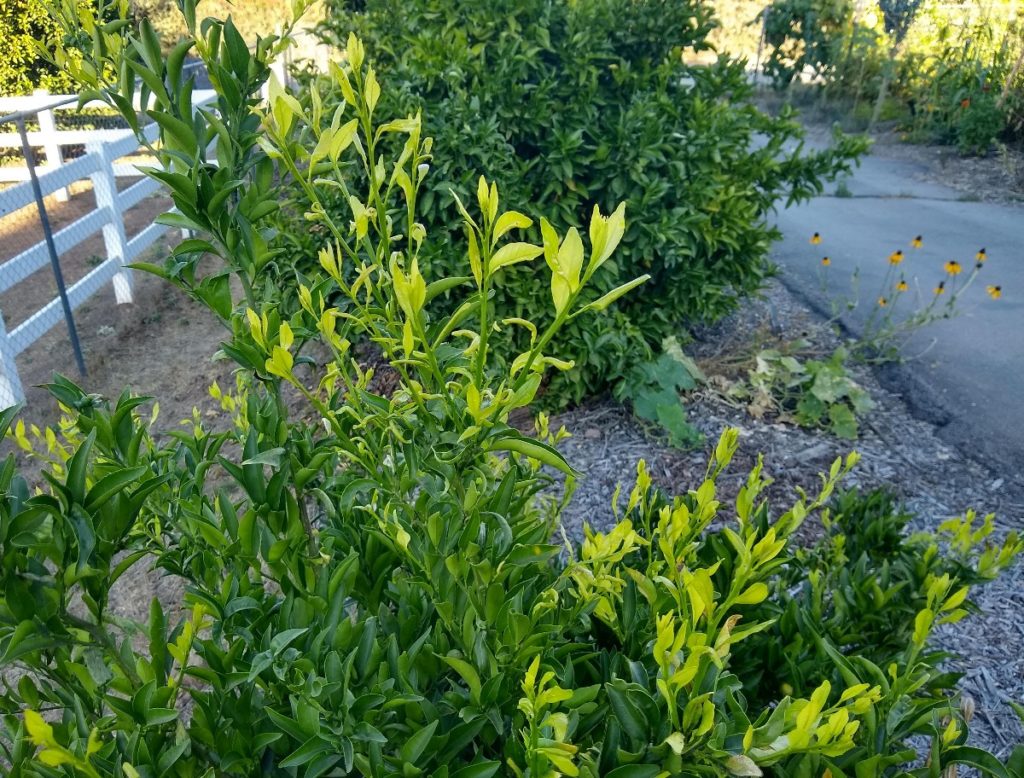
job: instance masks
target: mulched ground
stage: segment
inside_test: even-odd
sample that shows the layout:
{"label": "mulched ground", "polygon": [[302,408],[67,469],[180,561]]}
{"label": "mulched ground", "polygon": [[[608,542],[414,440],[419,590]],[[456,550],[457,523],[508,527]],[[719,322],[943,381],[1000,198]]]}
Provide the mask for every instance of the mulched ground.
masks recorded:
{"label": "mulched ground", "polygon": [[1002,202],[1024,202],[1024,150],[999,144],[984,155],[961,155],[955,147],[908,143],[897,130],[876,133],[871,151],[872,155],[888,159],[911,161],[922,166],[922,172],[917,176],[920,180],[952,187],[967,201]]}
{"label": "mulched ground", "polygon": [[[902,399],[882,387],[868,368],[853,367],[854,378],[869,391],[877,405],[854,443],[766,418],[755,419],[740,404],[724,399],[720,390],[699,391],[687,401],[690,420],[707,436],[706,450],[680,451],[659,442],[656,430],[646,429],[619,405],[599,404],[581,408],[553,419],[575,435],[561,445],[568,461],[585,475],[563,519],[569,537],[580,539],[584,521],[596,529],[607,529],[614,519],[609,508],[617,483],[627,495],[635,480],[636,462],[643,457],[658,485],[673,494],[698,486],[705,472],[707,452],[727,426],[740,428],[740,451],[720,485],[726,506],[760,453],[764,454],[766,473],[775,479],[768,496],[775,507],[788,507],[798,486],[811,490],[834,459],[856,448],[862,459],[844,486],[870,488],[888,485],[917,516],[914,530],[934,529],[939,523],[970,508],[997,514],[1000,532],[1024,528],[1024,487],[1014,474],[1005,474],[972,460],[941,441],[933,425],[913,417]],[[1024,564],[1019,564],[995,582],[975,591],[974,600],[983,613],[942,629],[936,637],[941,648],[961,655],[949,667],[964,673],[963,691],[975,700],[978,711],[971,728],[971,743],[1004,754],[1024,739],[1024,730],[1006,702],[1024,702],[1024,625],[1018,615],[1024,611]],[[768,286],[762,299],[751,301],[732,318],[704,333],[687,349],[710,374],[725,357],[752,342],[765,342],[778,330],[792,337],[804,335],[825,352],[840,342],[824,323],[777,281]]]}

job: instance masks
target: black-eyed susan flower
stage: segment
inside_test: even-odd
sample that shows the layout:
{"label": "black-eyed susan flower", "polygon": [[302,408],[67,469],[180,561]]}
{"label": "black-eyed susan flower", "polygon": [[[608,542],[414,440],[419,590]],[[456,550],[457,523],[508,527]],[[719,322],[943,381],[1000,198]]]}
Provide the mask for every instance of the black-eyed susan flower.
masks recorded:
{"label": "black-eyed susan flower", "polygon": [[904,279],[900,279],[896,286],[897,291],[902,293],[908,291],[908,284]]}
{"label": "black-eyed susan flower", "polygon": [[982,248],[976,253],[975,260],[980,264],[985,262],[987,258],[986,248]]}
{"label": "black-eyed susan flower", "polygon": [[831,265],[831,261],[830,257],[826,256],[822,258],[821,262],[822,266],[823,266],[827,267]]}
{"label": "black-eyed susan flower", "polygon": [[911,242],[912,248],[916,249],[920,249],[923,244],[923,235],[917,235]]}
{"label": "black-eyed susan flower", "polygon": [[941,281],[935,288],[934,291],[935,295],[940,295],[944,294],[945,290],[945,281]]}
{"label": "black-eyed susan flower", "polygon": [[950,260],[945,263],[944,268],[947,273],[952,276],[959,275],[962,271],[962,267],[958,261],[954,260]]}
{"label": "black-eyed susan flower", "polygon": [[822,240],[820,233],[814,232],[809,242],[813,245],[819,245]]}
{"label": "black-eyed susan flower", "polygon": [[992,299],[996,300],[1000,299],[1002,295],[1002,291],[1001,286],[997,285],[990,285],[985,288],[987,293]]}
{"label": "black-eyed susan flower", "polygon": [[904,252],[901,250],[895,250],[889,257],[889,263],[894,266],[898,265],[903,262],[904,256]]}
{"label": "black-eyed susan flower", "polygon": [[878,306],[881,307],[885,307],[888,305],[888,301],[886,297],[883,296],[878,299]]}

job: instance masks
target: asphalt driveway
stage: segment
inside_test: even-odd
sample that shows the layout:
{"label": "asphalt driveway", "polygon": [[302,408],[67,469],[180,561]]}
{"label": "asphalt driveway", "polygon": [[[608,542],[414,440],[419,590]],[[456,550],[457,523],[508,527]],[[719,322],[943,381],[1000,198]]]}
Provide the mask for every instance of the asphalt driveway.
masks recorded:
{"label": "asphalt driveway", "polygon": [[[780,212],[776,221],[786,237],[774,249],[784,282],[823,311],[831,310],[819,276],[823,256],[831,258],[829,289],[849,294],[852,271],[860,266],[861,305],[843,321],[853,331],[860,331],[887,273],[889,255],[900,248],[907,254],[902,268],[912,288],[926,299],[944,275],[944,262],[955,258],[969,273],[977,251],[985,247],[988,259],[975,284],[961,297],[960,316],[931,324],[906,346],[907,363],[887,371],[888,384],[900,391],[915,410],[939,425],[944,439],[977,458],[996,459],[1006,472],[1024,475],[1024,376],[1024,205],[964,201],[959,193],[945,186],[917,181],[922,169],[913,163],[868,156],[838,197],[834,185],[827,194]],[[995,301],[985,292],[988,285],[1000,285],[1004,296]],[[909,244],[916,235],[923,235],[924,246],[914,251]],[[811,245],[810,236],[819,231],[822,244]]]}

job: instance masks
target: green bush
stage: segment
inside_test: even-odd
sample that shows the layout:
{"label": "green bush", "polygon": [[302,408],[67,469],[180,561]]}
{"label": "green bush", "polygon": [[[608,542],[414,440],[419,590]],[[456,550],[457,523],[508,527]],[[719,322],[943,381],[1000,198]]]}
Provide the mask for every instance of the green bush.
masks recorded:
{"label": "green bush", "polygon": [[[48,14],[44,0],[4,0],[0,13],[0,41],[4,42],[0,49],[0,96],[29,94],[36,89],[46,89],[54,93],[62,93],[71,87],[72,82],[67,73],[56,68],[46,60],[38,47],[39,42],[48,40],[54,34],[56,27]],[[88,7],[90,3],[82,1],[81,6]]]}
{"label": "green bush", "polygon": [[[203,13],[223,19],[230,14],[241,35],[247,39],[276,32],[289,15],[291,3],[287,0],[245,0],[244,5],[226,0],[204,0]],[[131,0],[133,16],[138,20],[145,18],[168,45],[172,45],[187,33],[176,0]]]}
{"label": "green bush", "polygon": [[[42,489],[32,492],[10,456],[0,468],[0,755],[11,778],[430,776],[434,778],[707,775],[845,776],[866,760],[895,767],[914,759],[901,738],[923,734],[932,744],[933,770],[965,761],[1004,768],[970,748],[952,698],[897,733],[887,731],[875,711],[917,705],[916,679],[932,671],[912,650],[889,670],[891,682],[837,658],[842,683],[821,682],[807,697],[776,696],[769,707],[751,703],[731,660],[736,649],[773,625],[752,616],[777,593],[794,533],[821,507],[857,458],[836,461],[819,490],[775,518],[764,504],[761,464],[749,475],[726,524],[716,483],[738,448],[738,431],[722,435],[699,487],[672,500],[655,491],[642,462],[626,504],[616,501],[612,529],[563,546],[557,521],[577,475],[552,446],[558,439],[541,419],[534,439],[508,426],[509,413],[529,403],[547,369],[561,365],[549,347],[562,322],[600,310],[626,287],[593,304],[582,293],[612,262],[626,226],[619,213],[591,217],[589,250],[574,227],[561,235],[543,220],[541,246],[509,238],[529,220],[500,206],[498,188],[480,179],[473,206],[460,205],[471,275],[426,282],[417,256],[427,234],[415,217],[430,146],[418,120],[379,114],[379,83],[356,38],[348,42],[348,64],[332,74],[347,100],[343,112],[330,117],[275,86],[265,108],[256,96],[279,41],[267,38],[251,53],[231,22],[197,21],[193,0],[182,2],[192,40],[162,59],[160,41],[145,24],[136,37],[111,36],[94,48],[66,8],[61,20],[85,57],[59,48],[54,57],[133,118],[134,78],[104,87],[93,73],[146,71],[146,113],[164,129],[157,171],[183,210],[164,219],[200,234],[160,271],[212,308],[227,324],[222,353],[238,365],[238,392],[216,391],[232,419],[225,430],[206,429],[199,415],[171,434],[159,434],[143,399],[125,393],[112,403],[57,378],[50,389],[69,414],[57,433],[29,434],[17,423],[12,437],[42,460]],[[299,307],[282,317],[279,288],[252,282],[267,261],[258,234],[279,203],[266,169],[302,185],[317,206],[323,193],[342,186],[351,198],[347,224],[310,210],[337,242],[318,255],[319,269],[293,282]],[[509,267],[545,256],[554,321],[509,370],[492,362],[489,284]],[[183,602],[154,602],[140,624],[112,609],[117,580],[148,566],[183,586]],[[936,618],[960,618],[961,579],[952,577],[931,583],[926,606],[914,616],[913,645],[924,646]],[[203,56],[220,90],[217,110],[194,115],[179,63],[190,45]],[[370,372],[351,353],[355,338],[370,338],[400,380],[388,396],[373,393]],[[451,316],[438,313],[439,295],[463,291],[464,304]],[[996,572],[1020,549],[1012,539],[985,572]],[[405,140],[396,156],[375,153],[389,133]],[[557,471],[566,479],[563,498],[554,489]],[[0,415],[5,431],[17,412]]]}
{"label": "green bush", "polygon": [[[684,323],[716,319],[760,286],[770,267],[767,254],[777,234],[767,219],[777,202],[798,200],[820,191],[824,179],[846,169],[863,145],[846,137],[831,151],[808,152],[798,144],[803,131],[790,114],[773,120],[753,107],[743,63],[722,58],[708,66],[686,66],[681,56],[705,50],[713,21],[708,7],[695,0],[496,0],[370,0],[356,4],[336,3],[323,29],[326,38],[339,43],[355,28],[379,64],[388,110],[403,114],[423,111],[425,126],[437,141],[435,167],[425,190],[423,217],[435,239],[424,252],[438,272],[454,273],[463,259],[450,251],[453,205],[450,189],[465,197],[479,170],[493,176],[510,197],[549,217],[559,229],[581,222],[597,205],[606,213],[625,200],[631,224],[619,256],[592,292],[598,295],[642,271],[653,280],[602,318],[566,328],[559,346],[575,360],[577,369],[557,376],[545,398],[556,407],[617,384],[667,336],[677,334]],[[537,287],[529,268],[510,273],[496,290],[496,306],[503,316],[516,317],[540,310]],[[522,349],[526,333],[510,329],[500,336],[500,354],[512,356]]]}
{"label": "green bush", "polygon": [[956,145],[962,154],[987,154],[999,141],[1011,143],[1021,141],[1024,115],[1021,109],[1024,83],[1021,25],[1012,8],[1003,4],[966,6],[905,0],[889,0],[859,10],[844,0],[776,0],[770,7],[766,29],[767,56],[763,70],[779,88],[786,87],[807,68],[817,77],[822,95],[845,109],[849,117],[868,125],[880,121],[897,121],[910,140]]}
{"label": "green bush", "polygon": [[915,114],[908,126],[912,133],[928,140],[956,146],[962,154],[987,154],[1000,138],[1011,139],[1014,104],[1009,93],[1004,98],[1002,88],[1009,78],[1013,62],[1007,51],[1000,52],[988,63],[950,41],[938,57],[909,57],[905,67],[916,71],[907,77],[904,92],[914,103]]}
{"label": "green bush", "polygon": [[844,51],[844,44],[853,25],[854,6],[850,0],[774,0],[768,8],[764,29],[764,37],[768,52],[763,68],[765,74],[771,78],[776,88],[784,88],[809,69],[816,77],[828,79],[835,76]]}
{"label": "green bush", "polygon": [[[880,669],[905,660],[907,651],[915,644],[916,615],[929,607],[930,590],[936,581],[955,580],[968,587],[988,580],[1006,559],[998,557],[1013,545],[977,554],[974,547],[983,547],[994,530],[992,515],[979,520],[973,512],[945,522],[934,532],[906,533],[913,516],[906,512],[891,493],[881,490],[867,493],[845,492],[834,498],[824,522],[824,533],[813,546],[798,551],[778,579],[778,593],[758,612],[758,618],[771,619],[774,625],[744,647],[737,659],[749,678],[759,679],[752,694],[776,693],[785,688],[798,695],[827,679],[838,683],[842,669],[830,654],[834,648],[863,669],[865,661]],[[940,700],[954,685],[958,677],[938,671],[941,653],[929,653],[922,658],[937,669],[927,678],[931,699]],[[965,598],[961,607],[973,608]]]}

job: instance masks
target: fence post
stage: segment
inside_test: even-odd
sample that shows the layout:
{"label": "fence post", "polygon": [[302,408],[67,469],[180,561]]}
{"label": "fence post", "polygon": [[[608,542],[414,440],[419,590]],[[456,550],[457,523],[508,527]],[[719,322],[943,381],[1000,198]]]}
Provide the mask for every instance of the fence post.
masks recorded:
{"label": "fence post", "polygon": [[0,409],[6,409],[25,400],[25,398],[2,314],[0,312]]}
{"label": "fence post", "polygon": [[[54,114],[51,109],[37,111],[40,132],[43,137],[43,147],[45,152],[46,164],[49,169],[55,169],[61,166],[63,162],[61,147],[58,141],[57,131]],[[70,188],[61,188],[55,192],[56,198],[59,202],[68,202],[70,195]],[[48,96],[49,92],[44,89],[34,90],[33,94],[42,97]]]}
{"label": "fence post", "polygon": [[[289,82],[288,79],[289,69],[284,56],[280,56],[275,61],[269,64],[269,68],[272,77],[276,77],[277,80],[282,86],[287,87]],[[270,78],[264,83],[261,89],[261,97],[265,102],[269,101],[270,89]]]}
{"label": "fence post", "polygon": [[122,267],[113,278],[113,283],[117,304],[133,303],[132,287],[133,283],[131,271],[124,266],[129,262],[128,246],[113,167],[115,161],[111,156],[107,145],[101,142],[92,142],[86,145],[87,154],[96,154],[100,159],[99,170],[90,176],[98,210],[107,209],[109,219],[102,229],[108,260],[113,259]]}

